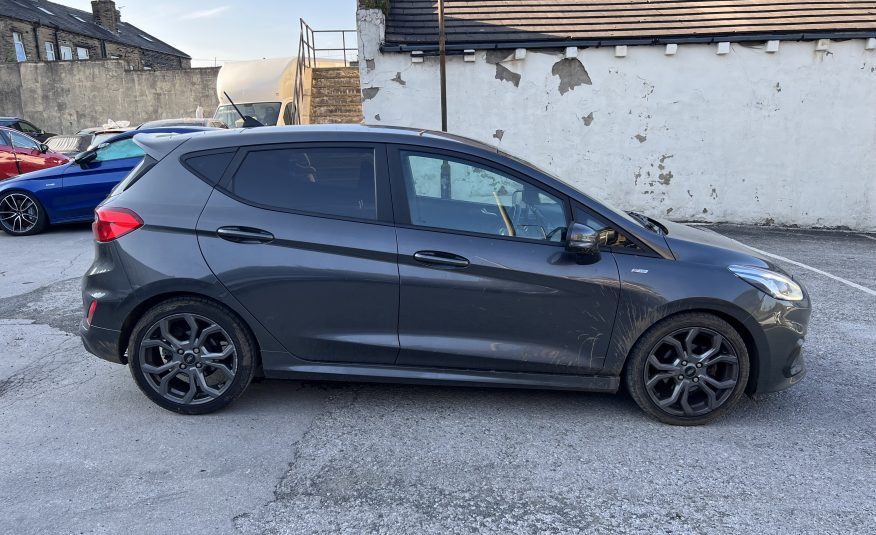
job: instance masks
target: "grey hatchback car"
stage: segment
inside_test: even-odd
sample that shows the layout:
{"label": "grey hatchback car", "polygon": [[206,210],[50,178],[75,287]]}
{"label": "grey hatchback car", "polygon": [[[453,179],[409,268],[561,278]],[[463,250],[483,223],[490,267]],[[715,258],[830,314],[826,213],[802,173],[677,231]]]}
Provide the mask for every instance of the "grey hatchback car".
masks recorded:
{"label": "grey hatchback car", "polygon": [[713,232],[616,210],[525,162],[474,141],[429,131],[358,126],[261,128],[177,135],[140,135],[134,139],[148,155],[95,211],[95,261],[83,279],[84,318],[80,330],[86,349],[103,359],[128,365],[138,387],[160,407],[186,414],[208,413],[224,407],[240,395],[254,377],[417,382],[614,392],[624,385],[646,414],[669,424],[706,424],[726,413],[744,394],[778,391],[798,382],[806,375],[801,351],[811,309],[807,291],[782,269],[745,246]]}

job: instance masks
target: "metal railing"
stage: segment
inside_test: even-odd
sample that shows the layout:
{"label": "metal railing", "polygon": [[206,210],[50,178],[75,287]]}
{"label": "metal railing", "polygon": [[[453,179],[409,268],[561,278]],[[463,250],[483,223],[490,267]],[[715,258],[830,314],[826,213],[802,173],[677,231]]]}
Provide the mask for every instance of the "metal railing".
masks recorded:
{"label": "metal railing", "polygon": [[[347,47],[347,34],[353,34],[353,42],[355,42],[356,30],[314,30],[302,19],[300,19],[300,30],[299,47],[293,96],[292,109],[292,124],[301,124],[301,108],[303,104],[305,75],[308,68],[319,68],[317,56],[318,53],[325,53],[329,56],[340,52],[343,57],[343,67],[350,67],[357,61],[358,47]],[[340,37],[342,47],[318,47],[316,41],[316,34],[334,34]],[[348,59],[349,52],[353,59]]]}

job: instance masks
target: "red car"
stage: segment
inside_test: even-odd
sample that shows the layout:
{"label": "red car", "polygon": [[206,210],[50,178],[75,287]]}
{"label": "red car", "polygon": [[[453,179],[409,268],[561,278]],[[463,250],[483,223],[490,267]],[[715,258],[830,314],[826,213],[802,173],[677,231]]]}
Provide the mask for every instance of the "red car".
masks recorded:
{"label": "red car", "polygon": [[47,146],[16,130],[0,126],[0,181],[33,171],[54,167],[65,163],[70,160],[62,154],[49,151]]}

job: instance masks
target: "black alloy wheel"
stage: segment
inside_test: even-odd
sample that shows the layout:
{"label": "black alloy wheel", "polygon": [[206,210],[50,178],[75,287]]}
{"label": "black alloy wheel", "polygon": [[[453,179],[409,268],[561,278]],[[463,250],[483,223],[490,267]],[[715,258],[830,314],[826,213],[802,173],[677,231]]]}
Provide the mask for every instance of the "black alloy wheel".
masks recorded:
{"label": "black alloy wheel", "polygon": [[627,385],[636,402],[650,415],[667,423],[679,425],[697,425],[711,422],[724,414],[742,396],[749,373],[749,361],[745,344],[737,332],[725,320],[706,314],[688,313],[663,320],[647,331],[634,347],[627,369]]}
{"label": "black alloy wheel", "polygon": [[249,332],[236,316],[222,307],[206,300],[194,298],[181,298],[165,302],[148,311],[134,328],[128,353],[131,372],[141,390],[156,403],[169,410],[189,414],[201,414],[215,411],[227,405],[242,393],[251,380],[254,372],[255,345]]}

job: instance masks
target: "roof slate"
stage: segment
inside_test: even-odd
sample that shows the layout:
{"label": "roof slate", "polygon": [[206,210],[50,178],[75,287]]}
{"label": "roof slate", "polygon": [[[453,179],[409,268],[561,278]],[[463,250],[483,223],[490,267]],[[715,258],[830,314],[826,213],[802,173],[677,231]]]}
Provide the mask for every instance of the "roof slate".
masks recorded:
{"label": "roof slate", "polygon": [[[694,40],[744,40],[766,36],[776,39],[798,39],[820,37],[876,36],[876,0],[849,0],[842,2],[822,0],[482,0],[445,0],[445,25],[448,46],[466,44],[505,48],[521,43],[531,44],[588,41],[609,44],[624,42],[684,42]],[[385,47],[430,48],[437,44],[437,0],[392,0],[386,22]]]}
{"label": "roof slate", "polygon": [[[61,30],[134,47],[189,59],[187,54],[165,43],[153,36],[126,22],[119,22],[119,33],[115,33],[95,23],[91,12],[81,10],[44,0],[0,0],[0,17],[10,17],[25,21],[38,23],[45,26],[56,27]],[[49,14],[39,9],[41,7],[54,14]],[[73,17],[80,17],[81,21]]]}

